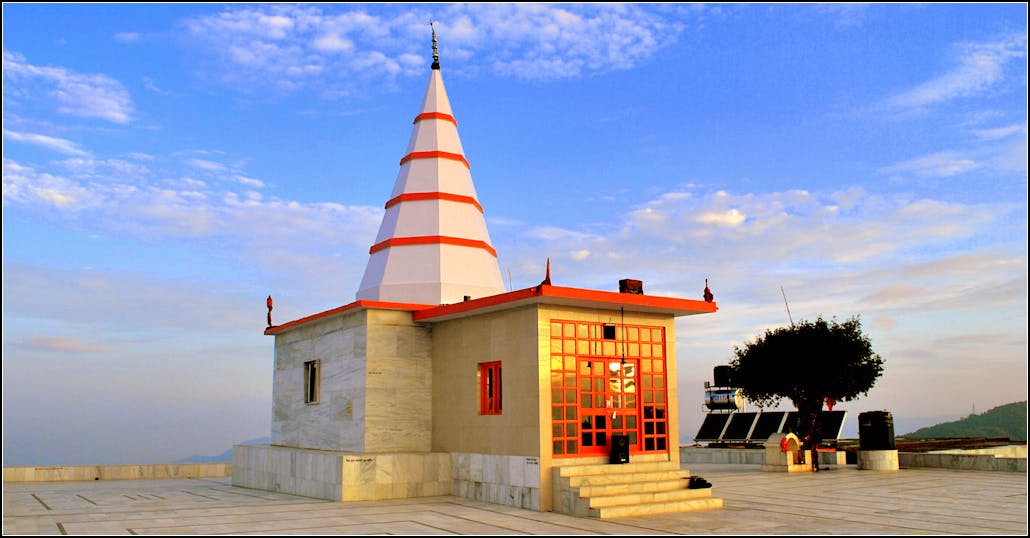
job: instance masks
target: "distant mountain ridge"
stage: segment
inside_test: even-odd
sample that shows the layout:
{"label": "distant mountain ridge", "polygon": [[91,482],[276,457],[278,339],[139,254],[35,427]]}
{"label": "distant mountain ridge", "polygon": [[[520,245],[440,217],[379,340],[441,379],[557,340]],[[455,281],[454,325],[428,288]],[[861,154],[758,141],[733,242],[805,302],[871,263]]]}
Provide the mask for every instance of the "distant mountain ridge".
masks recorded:
{"label": "distant mountain ridge", "polygon": [[[175,461],[174,463],[205,463],[228,462],[232,462],[232,447],[221,454],[213,456],[204,456],[196,455]],[[262,437],[241,442],[240,445],[261,444],[265,444],[270,443],[270,437]]]}
{"label": "distant mountain ridge", "polygon": [[1027,441],[1027,401],[1021,401],[996,407],[978,415],[971,414],[966,418],[919,429],[911,433],[901,435],[901,437],[924,438],[1007,438],[1014,441]]}

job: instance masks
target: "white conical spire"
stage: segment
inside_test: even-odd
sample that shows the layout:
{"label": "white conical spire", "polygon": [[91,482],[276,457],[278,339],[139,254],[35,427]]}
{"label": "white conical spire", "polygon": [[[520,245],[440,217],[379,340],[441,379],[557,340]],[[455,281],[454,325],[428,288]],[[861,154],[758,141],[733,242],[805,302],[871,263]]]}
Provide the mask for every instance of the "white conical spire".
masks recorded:
{"label": "white conical spire", "polygon": [[390,199],[357,294],[357,299],[423,304],[444,304],[462,301],[466,295],[474,298],[504,293],[503,282],[471,176],[469,163],[465,158],[441,75],[435,49],[434,30],[434,64],[420,112],[415,118],[413,131]]}

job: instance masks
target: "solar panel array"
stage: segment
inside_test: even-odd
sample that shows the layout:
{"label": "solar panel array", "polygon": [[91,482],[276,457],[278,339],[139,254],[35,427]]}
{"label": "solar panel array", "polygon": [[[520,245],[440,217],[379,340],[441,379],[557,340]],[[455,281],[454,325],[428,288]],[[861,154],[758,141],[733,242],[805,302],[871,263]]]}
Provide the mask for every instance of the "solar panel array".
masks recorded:
{"label": "solar panel array", "polygon": [[[798,431],[798,411],[771,411],[758,413],[752,412],[712,413],[707,414],[695,438],[695,442],[713,442],[754,443],[763,442],[774,433]],[[846,417],[847,411],[820,411],[819,423],[823,439],[839,439]]]}

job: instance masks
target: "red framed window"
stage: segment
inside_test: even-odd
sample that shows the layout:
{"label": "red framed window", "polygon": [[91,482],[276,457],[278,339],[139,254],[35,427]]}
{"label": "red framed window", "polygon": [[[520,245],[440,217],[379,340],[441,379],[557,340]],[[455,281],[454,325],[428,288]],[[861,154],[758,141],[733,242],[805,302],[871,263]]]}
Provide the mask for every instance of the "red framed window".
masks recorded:
{"label": "red framed window", "polygon": [[631,453],[665,452],[670,449],[668,422],[668,383],[665,352],[665,328],[657,326],[552,319],[550,323],[552,439],[552,454],[557,457],[569,457],[608,454],[611,435],[625,435],[629,437]]}
{"label": "red framed window", "polygon": [[478,370],[480,397],[480,415],[498,415],[502,414],[502,369],[500,361],[480,363],[478,366]]}

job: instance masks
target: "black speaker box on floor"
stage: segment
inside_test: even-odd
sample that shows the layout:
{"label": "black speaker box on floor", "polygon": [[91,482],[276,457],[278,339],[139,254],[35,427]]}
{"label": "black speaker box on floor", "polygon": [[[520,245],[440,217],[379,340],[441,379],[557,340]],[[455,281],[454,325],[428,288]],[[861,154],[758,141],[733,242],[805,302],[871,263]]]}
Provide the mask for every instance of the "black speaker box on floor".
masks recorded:
{"label": "black speaker box on floor", "polygon": [[629,462],[629,437],[626,435],[612,435],[611,438],[610,459],[609,463],[614,464],[623,464]]}

